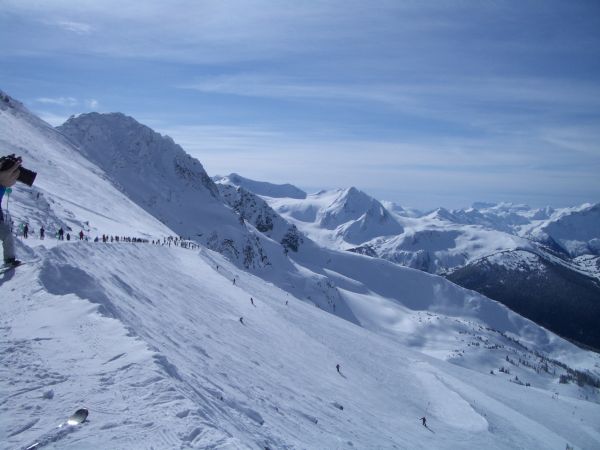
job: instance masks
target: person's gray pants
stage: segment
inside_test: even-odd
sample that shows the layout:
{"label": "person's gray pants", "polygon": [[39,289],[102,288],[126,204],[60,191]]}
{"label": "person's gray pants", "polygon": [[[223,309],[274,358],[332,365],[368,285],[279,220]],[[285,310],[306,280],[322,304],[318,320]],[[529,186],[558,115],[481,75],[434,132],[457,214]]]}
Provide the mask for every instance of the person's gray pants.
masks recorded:
{"label": "person's gray pants", "polygon": [[10,227],[8,223],[0,220],[0,240],[3,241],[4,255],[4,261],[11,258],[15,258],[15,249],[14,238],[11,231]]}

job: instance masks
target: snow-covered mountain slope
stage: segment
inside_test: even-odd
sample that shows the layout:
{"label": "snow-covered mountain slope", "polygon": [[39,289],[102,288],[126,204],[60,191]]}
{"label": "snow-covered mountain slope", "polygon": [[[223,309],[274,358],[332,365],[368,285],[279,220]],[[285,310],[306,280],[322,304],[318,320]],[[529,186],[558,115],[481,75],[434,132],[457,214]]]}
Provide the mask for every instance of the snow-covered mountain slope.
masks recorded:
{"label": "snow-covered mountain slope", "polygon": [[258,195],[276,198],[283,198],[304,199],[308,195],[304,191],[290,184],[279,185],[266,182],[261,182],[245,178],[235,173],[233,173],[227,176],[216,176],[212,178],[216,183],[224,185],[229,185],[243,188]]}
{"label": "snow-covered mountain slope", "polygon": [[600,338],[596,324],[600,318],[600,289],[598,264],[597,258],[584,257],[571,261],[553,253],[532,241],[497,231],[469,225],[459,226],[440,222],[438,226],[423,229],[407,227],[405,233],[397,237],[376,239],[351,250],[355,252],[386,259],[399,264],[429,272],[445,274],[452,281],[464,287],[474,290],[502,303],[518,313],[555,332],[578,343],[600,349]]}
{"label": "snow-covered mountain slope", "polygon": [[106,182],[107,174],[80,154],[73,146],[71,142],[47,124],[32,114],[21,103],[0,92],[3,99],[0,103],[0,147],[3,154],[15,153],[22,156],[24,167],[39,172],[32,190],[18,183],[14,186],[11,200],[6,198],[13,221],[18,224],[26,221],[37,231],[41,225],[45,226],[48,235],[52,236],[61,228],[77,233],[82,229],[88,234],[97,236],[110,230],[113,235],[147,237],[173,234],[169,229]]}
{"label": "snow-covered mountain slope", "polygon": [[458,225],[433,217],[427,217],[416,219],[403,219],[405,232],[397,236],[376,238],[351,250],[355,252],[386,259],[401,265],[433,273],[444,273],[457,267],[461,267],[470,262],[499,251],[521,248],[531,249],[533,245],[530,241],[510,234],[469,225]]}
{"label": "snow-covered mountain slope", "polygon": [[593,205],[584,205],[579,208],[565,212],[556,218],[545,221],[527,232],[532,238],[542,242],[547,242],[555,244],[572,257],[575,257],[588,254],[596,255],[600,255],[600,203]]}
{"label": "snow-covered mountain slope", "polygon": [[[20,448],[41,440],[49,448],[73,449],[88,448],[134,449],[151,448],[491,448],[561,448],[567,443],[578,448],[595,448],[600,442],[599,405],[577,397],[577,388],[570,384],[536,388],[537,374],[519,362],[517,354],[498,348],[508,359],[503,368],[509,372],[479,373],[427,357],[404,346],[393,339],[368,331],[313,307],[239,269],[216,253],[138,244],[77,242],[57,244],[47,241],[48,248],[37,246],[31,250],[36,261],[0,279],[1,342],[0,391],[7,394],[0,406],[0,448]],[[80,405],[90,409],[90,421],[79,427],[60,430],[55,426]],[[418,418],[427,415],[429,429],[423,427]],[[168,271],[164,270],[163,259],[170,262]],[[234,286],[229,280],[235,275],[239,281]],[[464,339],[474,339],[465,331]],[[423,320],[438,320],[424,315]]]}
{"label": "snow-covered mountain slope", "polygon": [[[525,205],[501,204],[476,204],[468,210],[448,210],[441,207],[425,215],[413,217],[394,204],[391,214],[404,230],[401,234],[380,236],[353,247],[336,231],[329,230],[319,219],[331,205],[332,193],[322,192],[302,200],[265,198],[272,206],[311,238],[322,245],[384,259],[400,265],[428,272],[447,275],[455,282],[484,294],[508,306],[521,314],[578,343],[600,348],[594,325],[600,318],[600,313],[595,306],[600,295],[598,288],[589,276],[598,279],[597,261],[588,253],[595,253],[597,235],[600,231],[599,208],[587,205],[559,210],[544,208],[535,210]],[[582,255],[579,259],[571,260],[568,255]],[[519,285],[517,297],[511,289]]]}
{"label": "snow-covered mountain slope", "polygon": [[119,113],[109,114],[90,113],[71,118],[57,129],[79,147],[82,154],[105,171],[112,182],[126,195],[144,209],[167,225],[179,235],[199,241],[210,248],[223,252],[247,267],[259,267],[268,263],[268,257],[257,241],[258,237],[249,231],[236,213],[224,204],[217,187],[205,171],[200,162],[190,156],[170,138],[157,133],[132,118]]}
{"label": "snow-covered mountain slope", "polygon": [[501,302],[520,314],[553,331],[564,337],[600,350],[600,330],[597,325],[600,314],[600,280],[589,276],[589,272],[584,272],[568,266],[558,258],[551,258],[543,252],[536,253],[522,250],[500,252],[480,259],[460,268],[448,275],[449,279],[460,285],[477,291]]}
{"label": "snow-covered mountain slope", "polygon": [[488,229],[502,231],[537,241],[571,257],[579,256],[585,254],[598,254],[600,250],[600,204],[593,205],[589,204],[568,208],[555,209],[550,207],[540,208],[532,208],[526,205],[516,205],[509,203],[490,204],[484,203],[475,203],[472,208],[448,211],[442,208],[431,213],[447,221],[457,224],[479,225]]}
{"label": "snow-covered mountain slope", "polygon": [[479,225],[491,229],[514,234],[517,234],[521,227],[528,225],[534,220],[543,219],[547,219],[553,211],[551,208],[533,209],[526,205],[517,205],[510,203],[503,203],[495,204],[478,202],[474,204],[471,208],[448,211],[444,218],[458,224]]}
{"label": "snow-covered mountain slope", "polygon": [[600,280],[600,256],[588,255],[582,255],[582,256],[574,258],[573,261],[577,266],[577,267],[588,275],[597,279]]}
{"label": "snow-covered mountain slope", "polygon": [[[456,340],[471,326],[467,323],[480,323],[493,333],[511,333],[520,337],[526,345],[552,353],[555,349],[545,333],[532,332],[531,324],[517,317],[508,310],[477,295],[460,290],[446,283],[440,278],[401,268],[385,261],[362,258],[348,253],[323,249],[307,238],[287,256],[292,265],[285,270],[261,272],[260,276],[299,298],[305,299],[320,308],[380,333],[392,335],[404,344],[418,348],[422,351],[440,358],[456,362],[471,367],[477,367],[476,360],[482,356],[456,346]],[[261,198],[240,188],[222,185],[223,197],[253,225],[271,237],[289,233],[290,225],[273,211]],[[424,308],[436,319],[437,332],[431,332],[431,321],[423,321],[421,313]],[[369,306],[375,299],[379,307],[376,311]],[[426,339],[414,339],[415,331],[418,336],[429,335]],[[490,342],[490,337],[481,335],[480,338]],[[496,334],[491,339],[495,342]]]}

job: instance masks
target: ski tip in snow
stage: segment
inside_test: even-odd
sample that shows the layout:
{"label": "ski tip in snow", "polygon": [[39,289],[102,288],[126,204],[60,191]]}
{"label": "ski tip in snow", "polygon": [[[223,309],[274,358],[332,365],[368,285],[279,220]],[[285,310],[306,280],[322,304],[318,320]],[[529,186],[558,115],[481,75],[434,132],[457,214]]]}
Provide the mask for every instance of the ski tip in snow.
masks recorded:
{"label": "ski tip in snow", "polygon": [[72,415],[71,415],[67,421],[68,426],[69,425],[76,425],[82,423],[87,419],[89,412],[86,408],[80,408]]}
{"label": "ski tip in snow", "polygon": [[59,440],[63,438],[71,432],[75,426],[85,422],[90,412],[85,408],[80,408],[65,421],[59,425],[57,429],[52,430],[38,438],[37,442],[25,448],[24,450],[39,450],[40,448],[52,443],[56,444]]}

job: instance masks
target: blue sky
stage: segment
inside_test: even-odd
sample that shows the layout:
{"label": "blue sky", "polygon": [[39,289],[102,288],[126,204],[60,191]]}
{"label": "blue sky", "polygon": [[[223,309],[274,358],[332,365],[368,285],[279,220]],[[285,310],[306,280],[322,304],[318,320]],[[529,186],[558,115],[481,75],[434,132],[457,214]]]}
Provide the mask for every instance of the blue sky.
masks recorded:
{"label": "blue sky", "polygon": [[312,1],[214,0],[208,1],[0,0],[0,87],[56,126],[71,115],[90,111],[123,112],[171,137],[204,164],[210,175],[237,172],[250,178],[274,182],[290,182],[309,191],[325,188],[355,186],[380,199],[420,208],[467,206],[475,201],[506,201],[559,206],[600,201],[600,1]]}

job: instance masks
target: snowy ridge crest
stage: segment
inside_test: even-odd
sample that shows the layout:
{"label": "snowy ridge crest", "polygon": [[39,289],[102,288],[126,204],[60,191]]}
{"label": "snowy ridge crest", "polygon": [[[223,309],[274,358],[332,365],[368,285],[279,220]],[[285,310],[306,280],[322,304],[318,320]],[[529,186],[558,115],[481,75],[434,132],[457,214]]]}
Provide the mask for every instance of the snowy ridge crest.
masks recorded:
{"label": "snowy ridge crest", "polygon": [[345,190],[339,190],[335,199],[322,211],[318,213],[317,220],[321,227],[332,230],[336,229],[336,234],[349,243],[359,243],[376,236],[400,234],[403,230],[402,226],[394,219],[380,202],[355,188],[351,187]]}
{"label": "snowy ridge crest", "polygon": [[266,182],[261,182],[245,178],[235,173],[229,175],[224,177],[218,176],[213,177],[213,179],[216,183],[230,185],[237,187],[242,187],[248,191],[257,195],[275,198],[284,198],[305,199],[307,195],[304,191],[290,184],[283,184],[279,185]]}

